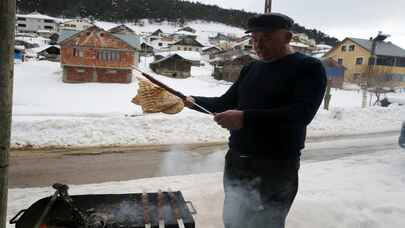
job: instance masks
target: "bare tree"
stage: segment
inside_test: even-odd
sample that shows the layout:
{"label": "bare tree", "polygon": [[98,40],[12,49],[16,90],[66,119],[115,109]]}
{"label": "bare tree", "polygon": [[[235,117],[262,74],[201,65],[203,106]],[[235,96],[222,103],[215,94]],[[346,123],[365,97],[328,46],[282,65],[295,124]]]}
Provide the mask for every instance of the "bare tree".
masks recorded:
{"label": "bare tree", "polygon": [[325,94],[324,101],[324,110],[329,110],[331,98],[332,96],[331,92],[331,88],[332,80],[328,78],[327,83]]}
{"label": "bare tree", "polygon": [[[368,73],[368,83],[367,89],[370,93],[371,92],[369,104],[370,106],[378,104],[381,100],[382,95],[392,91],[399,85],[399,82],[395,80],[391,77],[393,68],[389,66],[373,66]],[[372,98],[373,94],[376,98],[376,100],[372,105]]]}
{"label": "bare tree", "polygon": [[10,139],[11,123],[12,97],[13,71],[14,61],[13,63],[14,43],[15,13],[16,5],[15,0],[0,0],[0,26],[1,30],[0,35],[0,228],[5,228],[6,226],[8,181],[8,164]]}

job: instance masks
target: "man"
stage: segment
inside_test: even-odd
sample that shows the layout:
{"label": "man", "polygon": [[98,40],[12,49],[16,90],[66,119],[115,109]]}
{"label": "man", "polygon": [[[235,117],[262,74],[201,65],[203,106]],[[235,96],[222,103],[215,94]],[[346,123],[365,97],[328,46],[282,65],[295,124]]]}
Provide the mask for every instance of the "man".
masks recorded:
{"label": "man", "polygon": [[224,206],[224,223],[226,228],[284,228],[285,220],[298,189],[298,173],[300,158],[300,152],[304,147],[306,132],[306,126],[310,123],[317,111],[322,101],[326,85],[326,78],[325,71],[320,61],[311,57],[293,51],[289,44],[292,38],[291,28],[294,21],[286,15],[275,13],[256,16],[248,20],[248,33],[251,33],[254,48],[260,60],[251,63],[242,69],[239,78],[223,96],[210,98],[193,96],[187,98],[185,102],[186,106],[201,111],[191,103],[195,102],[214,113],[214,120],[222,127],[230,130],[229,149],[225,159],[224,182],[225,197]]}

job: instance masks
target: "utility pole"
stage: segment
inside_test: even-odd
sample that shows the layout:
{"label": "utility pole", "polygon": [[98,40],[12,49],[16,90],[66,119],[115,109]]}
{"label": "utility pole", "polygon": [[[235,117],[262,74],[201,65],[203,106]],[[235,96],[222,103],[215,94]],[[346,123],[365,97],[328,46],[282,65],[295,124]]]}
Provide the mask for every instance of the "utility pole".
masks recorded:
{"label": "utility pole", "polygon": [[383,42],[390,35],[385,35],[380,31],[377,36],[373,39],[372,40],[372,44],[371,55],[368,62],[367,70],[366,74],[363,74],[361,85],[362,91],[362,108],[365,108],[367,105],[367,90],[370,85],[370,77],[374,77],[376,75],[372,75],[377,61],[376,49],[379,42]]}
{"label": "utility pole", "polygon": [[14,0],[0,0],[0,26],[1,30],[0,35],[0,228],[5,228],[6,226],[7,207],[8,187],[8,174],[10,138],[11,132],[12,94],[14,59],[13,57],[14,51],[15,19],[16,1]]}
{"label": "utility pole", "polygon": [[265,8],[264,13],[271,13],[272,4],[272,0],[265,0]]}

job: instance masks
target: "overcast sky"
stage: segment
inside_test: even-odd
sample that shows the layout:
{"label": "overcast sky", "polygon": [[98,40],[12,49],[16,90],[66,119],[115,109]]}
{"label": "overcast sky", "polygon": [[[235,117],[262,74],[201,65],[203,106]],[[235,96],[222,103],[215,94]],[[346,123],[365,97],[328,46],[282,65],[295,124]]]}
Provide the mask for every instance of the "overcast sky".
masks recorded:
{"label": "overcast sky", "polygon": [[[341,0],[337,1],[325,0],[273,0],[272,11],[284,13],[291,17],[298,23],[308,28],[315,28],[329,35],[342,39],[346,37],[367,38],[374,36],[380,31],[392,36],[388,39],[405,49],[405,0]],[[189,0],[196,1],[207,4],[214,4],[224,8],[243,9],[246,11],[263,13],[264,9],[265,0]]]}

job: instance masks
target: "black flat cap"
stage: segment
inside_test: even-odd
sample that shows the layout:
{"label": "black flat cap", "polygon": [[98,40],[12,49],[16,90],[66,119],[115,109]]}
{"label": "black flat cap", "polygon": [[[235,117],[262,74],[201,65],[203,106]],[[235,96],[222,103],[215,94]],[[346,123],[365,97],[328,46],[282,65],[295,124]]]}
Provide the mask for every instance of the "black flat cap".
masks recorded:
{"label": "black flat cap", "polygon": [[248,20],[247,29],[246,33],[257,32],[265,32],[274,31],[280,29],[285,29],[290,30],[294,23],[293,19],[283,14],[279,13],[270,13],[266,14],[260,14],[253,17]]}

